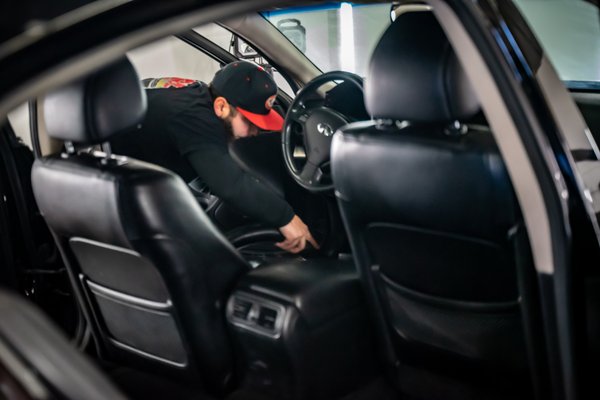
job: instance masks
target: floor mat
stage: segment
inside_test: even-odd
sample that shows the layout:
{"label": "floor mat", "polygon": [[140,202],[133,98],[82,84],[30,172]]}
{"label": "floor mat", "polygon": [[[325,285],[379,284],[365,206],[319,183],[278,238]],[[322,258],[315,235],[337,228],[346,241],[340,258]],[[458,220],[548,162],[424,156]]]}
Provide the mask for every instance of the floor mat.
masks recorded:
{"label": "floor mat", "polygon": [[350,394],[339,400],[395,400],[401,397],[396,393],[395,389],[382,378],[378,378],[369,384]]}
{"label": "floor mat", "polygon": [[214,400],[213,398],[197,390],[186,387],[180,383],[169,380],[159,376],[123,367],[119,367],[107,371],[112,380],[128,397],[131,400],[167,399],[188,400]]}
{"label": "floor mat", "polygon": [[[367,385],[354,392],[353,392],[337,400],[396,400],[400,398],[391,385],[387,384],[382,378],[378,378]],[[243,389],[235,392],[228,396],[226,400],[281,400],[274,397],[266,396],[251,390]]]}

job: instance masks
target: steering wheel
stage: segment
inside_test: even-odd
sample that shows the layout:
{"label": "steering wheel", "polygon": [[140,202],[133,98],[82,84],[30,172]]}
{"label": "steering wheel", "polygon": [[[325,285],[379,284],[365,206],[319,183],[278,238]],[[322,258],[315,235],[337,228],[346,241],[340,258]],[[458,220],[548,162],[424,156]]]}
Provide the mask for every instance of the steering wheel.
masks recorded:
{"label": "steering wheel", "polygon": [[[282,146],[284,158],[287,168],[294,180],[301,186],[312,192],[327,191],[333,189],[333,182],[324,182],[323,178],[327,175],[326,168],[329,164],[331,143],[334,133],[341,127],[352,120],[348,117],[325,105],[323,101],[319,101],[315,106],[310,104],[317,94],[317,90],[326,83],[336,81],[346,81],[351,82],[363,92],[363,81],[361,77],[355,74],[343,71],[332,71],[323,74],[310,81],[297,95],[289,108],[285,118],[282,136]],[[299,144],[303,144],[305,159],[304,165],[298,167],[295,153]]]}

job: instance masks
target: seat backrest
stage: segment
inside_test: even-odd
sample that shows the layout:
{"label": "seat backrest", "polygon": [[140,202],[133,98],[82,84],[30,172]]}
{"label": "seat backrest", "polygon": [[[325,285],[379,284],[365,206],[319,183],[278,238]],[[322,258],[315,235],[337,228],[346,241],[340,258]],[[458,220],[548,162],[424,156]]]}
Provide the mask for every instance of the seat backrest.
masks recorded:
{"label": "seat backrest", "polygon": [[[128,158],[97,153],[76,152],[67,142],[70,152],[38,159],[33,166],[32,181],[37,202],[54,235],[68,268],[81,305],[91,326],[102,357],[112,361],[156,368],[198,381],[202,379],[208,388],[222,389],[230,378],[233,365],[224,316],[226,298],[239,276],[248,269],[248,265],[210,222],[181,178],[162,168]],[[44,101],[45,117],[49,135],[81,146],[105,142],[111,136],[137,127],[145,112],[145,96],[132,65],[126,59],[47,95]]]}
{"label": "seat backrest", "polygon": [[368,290],[384,339],[395,353],[390,360],[419,364],[454,371],[500,371],[518,375],[527,369],[527,360],[518,287],[518,266],[528,261],[528,253],[516,250],[527,242],[511,182],[492,136],[485,128],[474,128],[462,123],[478,111],[478,103],[470,85],[440,26],[430,11],[402,14],[385,32],[373,54],[365,84],[365,103],[374,120],[350,124],[335,135],[332,150],[332,171],[336,193],[350,238],[356,262]]}

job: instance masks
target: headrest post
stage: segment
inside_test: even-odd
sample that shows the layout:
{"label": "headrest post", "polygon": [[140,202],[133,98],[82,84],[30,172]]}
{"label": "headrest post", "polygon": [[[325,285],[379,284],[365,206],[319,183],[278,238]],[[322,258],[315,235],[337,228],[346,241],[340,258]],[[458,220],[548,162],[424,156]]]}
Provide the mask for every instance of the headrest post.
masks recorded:
{"label": "headrest post", "polygon": [[457,120],[456,120],[451,123],[444,128],[444,133],[448,136],[460,136],[465,135],[468,131],[468,125],[464,124]]}
{"label": "headrest post", "polygon": [[70,155],[75,154],[76,150],[75,151],[75,147],[71,141],[65,141],[64,144],[65,149],[67,154]]}
{"label": "headrest post", "polygon": [[105,142],[101,144],[101,147],[103,151],[106,155],[105,157],[106,159],[110,159],[112,156],[112,151],[110,143],[106,142]]}
{"label": "headrest post", "polygon": [[377,128],[380,129],[384,129],[389,126],[393,125],[394,121],[393,119],[375,119],[375,123]]}

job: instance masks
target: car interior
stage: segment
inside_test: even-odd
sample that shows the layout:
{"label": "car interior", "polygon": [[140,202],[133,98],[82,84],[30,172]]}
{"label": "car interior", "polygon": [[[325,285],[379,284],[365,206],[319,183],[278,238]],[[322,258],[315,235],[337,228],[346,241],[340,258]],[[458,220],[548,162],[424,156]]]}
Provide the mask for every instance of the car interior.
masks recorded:
{"label": "car interior", "polygon": [[[369,60],[366,77],[343,71],[327,72],[305,81],[293,99],[280,91],[276,104],[285,116],[284,129],[233,142],[229,152],[242,167],[287,200],[307,224],[322,247],[290,255],[274,245],[282,239],[279,231],[244,216],[196,181],[186,182],[169,170],[133,156],[114,139],[143,125],[146,109],[145,89],[133,63],[126,56],[84,77],[54,89],[30,103],[32,150],[25,146],[8,123],[2,127],[0,187],[16,200],[0,206],[4,262],[22,268],[2,270],[3,278],[40,305],[80,350],[75,352],[41,313],[13,295],[0,293],[0,319],[14,322],[0,324],[0,353],[6,354],[6,340],[24,343],[11,351],[38,373],[35,381],[21,382],[5,362],[0,365],[0,380],[37,399],[35,390],[49,391],[44,398],[335,399],[529,399],[546,397],[541,315],[530,244],[519,204],[508,173],[471,83],[437,19],[427,7],[399,14],[381,36]],[[574,88],[573,95],[594,136],[600,138],[599,95]],[[222,23],[269,56],[271,50],[244,36],[252,24],[242,18]],[[269,59],[285,74],[285,60]],[[306,64],[297,68],[296,77],[313,68]],[[31,355],[31,348],[48,350]]]}
{"label": "car interior", "polygon": [[2,358],[0,365],[0,382],[3,398],[38,399],[73,399],[80,398],[125,400],[125,396],[97,367],[94,362],[71,346],[59,329],[47,316],[29,302],[13,293],[3,290],[0,294],[0,313],[3,322],[0,326],[0,351]]}

